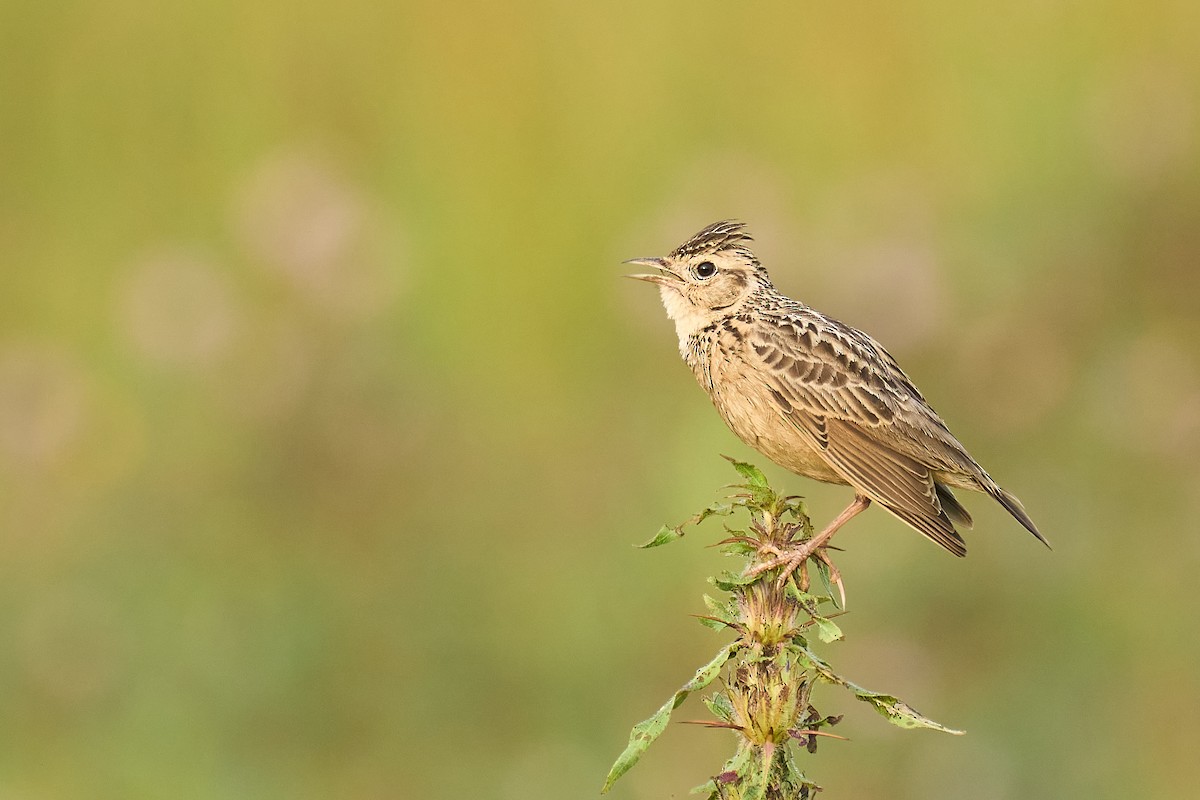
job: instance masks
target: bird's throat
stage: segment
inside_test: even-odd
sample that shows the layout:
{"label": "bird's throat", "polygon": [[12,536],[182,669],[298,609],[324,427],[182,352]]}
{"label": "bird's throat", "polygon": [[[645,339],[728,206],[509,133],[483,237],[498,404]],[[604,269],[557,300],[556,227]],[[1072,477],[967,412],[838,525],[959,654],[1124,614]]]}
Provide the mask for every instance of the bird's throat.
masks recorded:
{"label": "bird's throat", "polygon": [[669,317],[675,324],[681,354],[686,355],[688,340],[711,323],[713,315],[708,309],[701,308],[692,303],[678,290],[674,286],[664,285],[659,287],[662,302]]}

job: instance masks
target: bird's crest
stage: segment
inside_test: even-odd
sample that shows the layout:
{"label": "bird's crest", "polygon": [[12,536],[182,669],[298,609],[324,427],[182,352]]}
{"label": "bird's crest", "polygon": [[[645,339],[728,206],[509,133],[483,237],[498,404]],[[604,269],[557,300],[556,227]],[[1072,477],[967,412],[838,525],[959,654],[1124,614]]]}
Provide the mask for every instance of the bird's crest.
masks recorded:
{"label": "bird's crest", "polygon": [[734,220],[723,220],[709,225],[671,252],[671,258],[684,258],[705,253],[715,253],[727,251],[738,252],[757,264],[757,261],[747,245],[753,239],[745,230],[745,223]]}

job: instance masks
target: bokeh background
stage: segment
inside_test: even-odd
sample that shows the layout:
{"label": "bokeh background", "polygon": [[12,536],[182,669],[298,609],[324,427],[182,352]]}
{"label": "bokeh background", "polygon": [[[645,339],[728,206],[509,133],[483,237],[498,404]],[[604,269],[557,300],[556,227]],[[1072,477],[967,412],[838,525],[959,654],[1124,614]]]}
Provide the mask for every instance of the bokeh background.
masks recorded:
{"label": "bokeh background", "polygon": [[[972,497],[971,558],[956,561],[881,512],[868,513],[840,537],[851,610],[828,657],[863,685],[894,692],[967,737],[900,730],[832,689],[819,704],[854,741],[823,744],[809,770],[833,798],[1187,798],[1200,783],[1200,535],[1200,9],[1194,2],[818,3],[617,2],[181,3],[7,1],[0,12],[0,798],[593,798],[628,733],[725,641],[689,619],[722,558],[703,546],[721,535],[718,523],[660,551],[629,547],[707,504],[734,475],[719,453],[761,461],[726,430],[677,356],[674,334],[650,288],[620,279],[622,259],[663,253],[715,218],[746,219],[779,288],[882,338],[989,471],[1022,498],[1056,548],[1048,553],[991,502]],[[620,799],[680,797],[719,768],[734,741],[725,733],[675,725],[612,793]],[[818,523],[839,511],[849,494],[771,470],[773,481],[807,495]]]}

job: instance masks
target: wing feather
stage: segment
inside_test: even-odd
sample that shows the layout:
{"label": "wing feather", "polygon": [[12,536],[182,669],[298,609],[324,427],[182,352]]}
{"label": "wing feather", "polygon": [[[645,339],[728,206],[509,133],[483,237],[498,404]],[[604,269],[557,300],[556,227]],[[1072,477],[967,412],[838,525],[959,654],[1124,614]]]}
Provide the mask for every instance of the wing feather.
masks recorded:
{"label": "wing feather", "polygon": [[880,445],[866,436],[861,429],[839,420],[830,420],[829,425],[829,446],[825,452],[829,462],[858,489],[899,518],[957,556],[966,555],[965,544],[941,506],[931,471],[907,456]]}
{"label": "wing feather", "polygon": [[[968,461],[969,457],[946,430],[947,442],[935,434],[944,426],[898,367],[865,335],[848,328],[809,324],[803,318],[783,317],[773,326],[757,326],[749,344],[770,384],[781,414],[807,439],[835,471],[866,496],[955,555],[965,555],[965,545],[943,507],[934,477],[935,470],[957,467],[957,459],[936,456],[939,450],[960,450]],[[924,410],[938,424],[897,425],[899,418],[913,416],[913,409]],[[905,448],[904,442],[914,437],[934,440]],[[922,432],[931,429],[934,434],[922,436]],[[952,512],[962,511],[956,502]]]}

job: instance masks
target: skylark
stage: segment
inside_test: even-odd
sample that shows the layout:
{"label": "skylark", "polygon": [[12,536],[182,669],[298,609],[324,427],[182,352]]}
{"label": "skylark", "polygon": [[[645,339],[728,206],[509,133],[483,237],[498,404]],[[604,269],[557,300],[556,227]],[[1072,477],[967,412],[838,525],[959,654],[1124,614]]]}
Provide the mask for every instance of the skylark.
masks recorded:
{"label": "skylark", "polygon": [[952,553],[964,557],[967,548],[954,523],[970,528],[973,521],[951,490],[964,489],[988,493],[1040,541],[1047,543],[1016,497],[1002,489],[956,439],[892,356],[868,335],[779,293],[749,246],[751,238],[740,221],[720,221],[705,228],[665,257],[633,259],[627,263],[651,267],[657,272],[628,276],[658,285],[668,316],[674,321],[681,354],[731,430],[747,444],[794,473],[820,481],[852,486],[855,500],[824,530],[764,567],[786,566],[783,578],[826,543],[842,525],[874,502]]}

